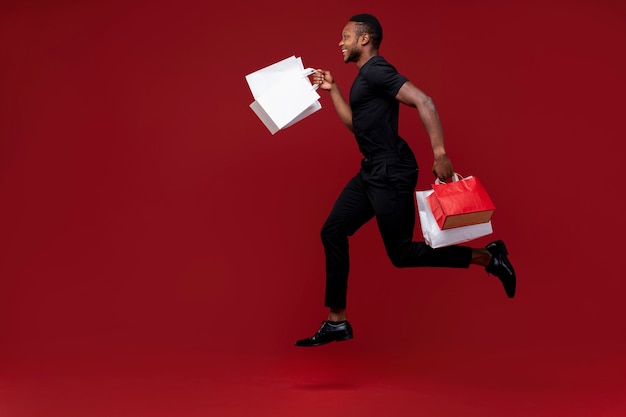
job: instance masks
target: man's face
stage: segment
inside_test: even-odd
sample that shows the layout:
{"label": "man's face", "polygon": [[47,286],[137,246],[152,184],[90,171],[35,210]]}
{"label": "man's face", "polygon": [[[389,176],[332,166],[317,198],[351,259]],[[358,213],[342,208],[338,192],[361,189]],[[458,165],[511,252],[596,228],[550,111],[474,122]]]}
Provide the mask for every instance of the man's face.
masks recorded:
{"label": "man's face", "polygon": [[360,57],[361,53],[359,42],[359,38],[356,33],[356,27],[357,23],[353,22],[349,22],[344,28],[342,32],[342,38],[339,44],[342,52],[345,63],[353,62],[357,62]]}

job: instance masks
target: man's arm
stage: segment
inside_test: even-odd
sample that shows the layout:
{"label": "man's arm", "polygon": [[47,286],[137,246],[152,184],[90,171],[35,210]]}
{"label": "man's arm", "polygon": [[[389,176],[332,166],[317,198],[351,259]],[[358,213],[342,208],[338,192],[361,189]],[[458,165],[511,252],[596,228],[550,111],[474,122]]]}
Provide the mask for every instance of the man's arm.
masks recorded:
{"label": "man's arm", "polygon": [[408,80],[400,89],[396,95],[396,99],[405,104],[411,107],[417,108],[421,121],[425,128],[430,139],[434,157],[433,173],[441,180],[444,181],[453,176],[454,173],[451,162],[447,156],[444,144],[443,131],[437,110],[432,99]]}
{"label": "man's arm", "polygon": [[317,70],[313,75],[314,83],[318,84],[321,89],[328,91],[336,111],[344,125],[353,133],[352,116],[352,112],[350,106],[343,97],[337,85],[334,81],[334,79],[330,72],[326,70]]}

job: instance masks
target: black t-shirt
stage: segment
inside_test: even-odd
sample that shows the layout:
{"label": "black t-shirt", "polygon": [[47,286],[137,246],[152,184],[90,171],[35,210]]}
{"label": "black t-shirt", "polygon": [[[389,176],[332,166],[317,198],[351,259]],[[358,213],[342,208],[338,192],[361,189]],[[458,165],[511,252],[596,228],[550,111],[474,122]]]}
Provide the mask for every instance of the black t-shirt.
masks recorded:
{"label": "black t-shirt", "polygon": [[350,102],[354,132],[361,153],[366,156],[381,152],[398,151],[407,144],[398,134],[399,102],[395,98],[401,86],[409,80],[397,72],[398,71],[381,56],[374,56],[363,65],[353,83],[350,92]]}

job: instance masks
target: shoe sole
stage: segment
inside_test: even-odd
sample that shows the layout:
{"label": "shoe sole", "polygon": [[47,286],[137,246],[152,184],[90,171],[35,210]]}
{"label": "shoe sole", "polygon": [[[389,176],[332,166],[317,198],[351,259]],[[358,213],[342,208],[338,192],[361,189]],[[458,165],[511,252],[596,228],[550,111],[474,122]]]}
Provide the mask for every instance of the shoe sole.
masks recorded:
{"label": "shoe sole", "polygon": [[334,342],[340,342],[349,340],[353,339],[353,335],[347,335],[340,338],[321,343],[304,345],[300,345],[296,344],[295,346],[300,347],[315,347],[325,345]]}

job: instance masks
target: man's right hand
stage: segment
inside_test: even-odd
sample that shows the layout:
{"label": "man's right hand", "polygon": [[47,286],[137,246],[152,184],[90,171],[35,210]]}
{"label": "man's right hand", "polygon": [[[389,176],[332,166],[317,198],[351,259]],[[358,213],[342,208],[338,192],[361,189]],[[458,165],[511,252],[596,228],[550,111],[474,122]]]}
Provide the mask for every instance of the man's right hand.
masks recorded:
{"label": "man's right hand", "polygon": [[443,182],[444,182],[453,176],[454,172],[451,161],[446,154],[441,154],[436,157],[434,162],[432,171],[436,178]]}

